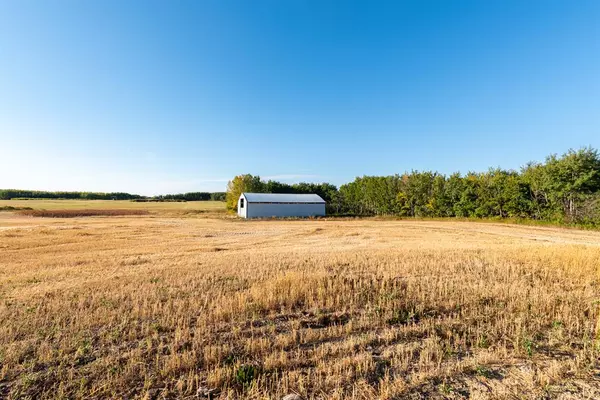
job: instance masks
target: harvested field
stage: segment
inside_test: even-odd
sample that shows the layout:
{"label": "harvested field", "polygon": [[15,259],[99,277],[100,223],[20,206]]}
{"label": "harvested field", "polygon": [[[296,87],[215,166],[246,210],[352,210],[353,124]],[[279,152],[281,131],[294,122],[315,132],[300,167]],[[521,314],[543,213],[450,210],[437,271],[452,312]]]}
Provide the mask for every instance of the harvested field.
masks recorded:
{"label": "harvested field", "polygon": [[161,213],[197,210],[209,211],[217,213],[225,213],[224,202],[212,201],[167,202],[137,202],[125,200],[58,200],[36,199],[25,200],[19,199],[11,200],[0,200],[0,207],[8,207],[49,210],[78,209],[138,209]]}
{"label": "harvested field", "polygon": [[114,216],[137,215],[146,215],[150,213],[146,210],[126,209],[62,209],[64,210],[56,209],[54,210],[22,210],[17,213],[20,215],[32,217],[53,218],[72,218],[79,217],[102,216]]}
{"label": "harvested field", "polygon": [[195,398],[210,395],[214,398],[278,399],[291,392],[308,399],[485,398],[600,398],[600,236],[598,232],[471,222],[346,220],[248,221],[193,214],[174,216],[168,213],[116,218],[36,219],[2,213],[0,219],[0,398]]}

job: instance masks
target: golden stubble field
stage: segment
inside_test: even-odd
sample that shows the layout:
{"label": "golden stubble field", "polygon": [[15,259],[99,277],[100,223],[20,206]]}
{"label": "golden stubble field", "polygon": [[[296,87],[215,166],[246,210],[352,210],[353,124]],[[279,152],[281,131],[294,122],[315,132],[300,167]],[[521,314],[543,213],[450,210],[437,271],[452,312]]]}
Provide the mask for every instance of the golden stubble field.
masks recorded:
{"label": "golden stubble field", "polygon": [[211,210],[176,213],[153,204],[150,216],[53,219],[26,217],[0,212],[0,398],[223,398],[279,399],[294,392],[306,399],[483,398],[600,398],[600,232],[453,221],[335,220],[242,221]]}

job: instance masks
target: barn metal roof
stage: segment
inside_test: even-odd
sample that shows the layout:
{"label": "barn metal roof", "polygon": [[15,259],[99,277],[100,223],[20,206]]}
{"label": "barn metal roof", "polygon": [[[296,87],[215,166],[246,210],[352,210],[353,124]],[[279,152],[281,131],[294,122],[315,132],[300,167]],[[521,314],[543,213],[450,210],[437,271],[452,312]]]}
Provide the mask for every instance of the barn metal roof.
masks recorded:
{"label": "barn metal roof", "polygon": [[319,195],[315,194],[290,194],[268,193],[242,193],[245,197],[248,203],[326,203]]}

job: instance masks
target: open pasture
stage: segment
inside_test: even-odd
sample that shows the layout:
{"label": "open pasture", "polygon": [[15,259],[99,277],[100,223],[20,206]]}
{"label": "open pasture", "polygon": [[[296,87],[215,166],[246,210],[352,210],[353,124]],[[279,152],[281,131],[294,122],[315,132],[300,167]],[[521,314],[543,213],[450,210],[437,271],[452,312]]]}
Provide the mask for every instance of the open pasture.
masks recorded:
{"label": "open pasture", "polygon": [[[600,298],[600,232],[499,224],[443,221],[338,220],[240,221],[217,213],[208,202],[201,202],[216,214],[179,214],[193,203],[154,203],[102,202],[151,210],[148,216],[47,219],[0,213],[0,398],[208,398],[279,399],[292,392],[306,399],[486,398],[600,398],[600,326],[598,322]],[[29,199],[20,206],[38,207]]]}
{"label": "open pasture", "polygon": [[21,208],[25,207],[40,210],[57,210],[70,209],[82,210],[91,209],[132,209],[163,213],[171,211],[203,211],[224,212],[224,203],[216,201],[165,202],[137,202],[126,200],[63,200],[41,199],[32,199],[24,200],[15,199],[11,200],[0,200],[0,210],[4,207],[10,207]]}

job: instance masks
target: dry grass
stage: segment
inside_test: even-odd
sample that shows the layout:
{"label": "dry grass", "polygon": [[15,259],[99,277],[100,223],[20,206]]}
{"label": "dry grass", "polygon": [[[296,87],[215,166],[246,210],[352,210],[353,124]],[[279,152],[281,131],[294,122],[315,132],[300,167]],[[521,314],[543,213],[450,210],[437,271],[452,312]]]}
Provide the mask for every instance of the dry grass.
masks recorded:
{"label": "dry grass", "polygon": [[360,399],[427,398],[542,398],[547,397],[596,398],[600,396],[599,362],[600,233],[550,228],[451,222],[370,221],[238,221],[229,219],[162,216],[52,220],[16,217],[0,219],[0,398],[194,398],[213,390],[216,398],[277,399],[293,391],[307,398]]}

